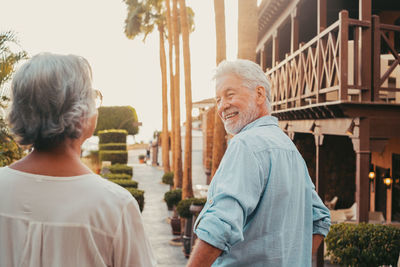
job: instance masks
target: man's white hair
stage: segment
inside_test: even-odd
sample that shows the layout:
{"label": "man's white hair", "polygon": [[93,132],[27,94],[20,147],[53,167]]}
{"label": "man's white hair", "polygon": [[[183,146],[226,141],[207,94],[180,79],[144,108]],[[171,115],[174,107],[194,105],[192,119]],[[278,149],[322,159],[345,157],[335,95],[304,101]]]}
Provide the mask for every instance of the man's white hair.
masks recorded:
{"label": "man's white hair", "polygon": [[243,85],[250,90],[254,90],[258,86],[262,86],[265,88],[266,96],[266,104],[268,112],[270,112],[271,104],[271,89],[270,84],[265,74],[259,65],[249,60],[242,59],[238,59],[233,61],[223,61],[217,66],[213,79],[217,80],[227,75],[235,75],[243,81]]}

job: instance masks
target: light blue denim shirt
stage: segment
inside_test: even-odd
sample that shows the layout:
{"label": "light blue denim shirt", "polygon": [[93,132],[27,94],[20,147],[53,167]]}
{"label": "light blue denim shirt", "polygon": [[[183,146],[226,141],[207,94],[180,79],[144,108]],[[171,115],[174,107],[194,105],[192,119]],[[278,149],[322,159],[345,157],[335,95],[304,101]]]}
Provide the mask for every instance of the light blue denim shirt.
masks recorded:
{"label": "light blue denim shirt", "polygon": [[231,139],[228,148],[210,185],[206,204],[195,223],[195,232],[200,239],[222,250],[221,256],[214,262],[213,266],[311,266],[312,234],[327,235],[330,225],[330,214],[315,191],[304,160],[290,139],[278,126],[278,120],[271,116],[264,116],[247,125],[236,135]]}

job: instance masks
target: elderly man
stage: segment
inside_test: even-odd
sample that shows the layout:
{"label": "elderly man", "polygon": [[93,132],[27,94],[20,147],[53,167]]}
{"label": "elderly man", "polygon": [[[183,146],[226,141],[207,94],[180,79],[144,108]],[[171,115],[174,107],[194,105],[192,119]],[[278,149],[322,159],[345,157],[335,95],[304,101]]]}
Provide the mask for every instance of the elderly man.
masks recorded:
{"label": "elderly man", "polygon": [[223,61],[217,68],[215,76],[216,84],[216,101],[219,115],[223,121],[227,132],[234,135],[210,185],[207,202],[195,224],[195,232],[199,239],[189,260],[188,266],[292,266],[311,266],[311,257],[329,231],[330,223],[329,212],[315,191],[305,163],[292,141],[279,129],[277,118],[270,116],[270,86],[265,75],[257,64],[247,60],[237,60],[232,62]]}

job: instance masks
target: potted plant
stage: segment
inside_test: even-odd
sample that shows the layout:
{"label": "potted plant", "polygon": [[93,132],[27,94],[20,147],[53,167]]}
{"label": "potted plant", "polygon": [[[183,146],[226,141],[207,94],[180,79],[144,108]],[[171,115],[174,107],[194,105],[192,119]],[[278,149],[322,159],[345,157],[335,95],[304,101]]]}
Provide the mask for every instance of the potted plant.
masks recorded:
{"label": "potted plant", "polygon": [[[162,183],[169,185],[170,185],[170,190],[172,190],[173,189],[174,181],[173,182],[174,178],[174,173],[172,172],[166,172],[162,177]],[[172,211],[172,206],[171,209]]]}
{"label": "potted plant", "polygon": [[173,235],[180,235],[181,231],[181,227],[180,219],[177,215],[176,207],[181,199],[182,195],[182,189],[177,189],[167,191],[164,195],[164,200],[166,201],[168,209],[173,210],[173,215],[170,219],[171,226]]}
{"label": "potted plant", "polygon": [[141,154],[138,156],[139,162],[140,163],[145,163],[145,155]]}
{"label": "potted plant", "polygon": [[177,206],[177,209],[179,216],[185,220],[185,226],[182,239],[183,245],[183,251],[186,258],[190,257],[191,247],[192,233],[193,219],[192,212],[191,214],[190,208],[193,203],[204,205],[206,199],[189,198],[180,201]]}

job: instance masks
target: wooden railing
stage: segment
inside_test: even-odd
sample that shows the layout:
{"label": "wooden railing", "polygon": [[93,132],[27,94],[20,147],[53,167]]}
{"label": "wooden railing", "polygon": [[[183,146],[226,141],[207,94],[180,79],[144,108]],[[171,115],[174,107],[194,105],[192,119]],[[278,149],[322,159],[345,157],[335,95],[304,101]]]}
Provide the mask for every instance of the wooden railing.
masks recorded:
{"label": "wooden railing", "polygon": [[[266,74],[271,83],[271,98],[273,111],[289,109],[336,101],[347,102],[362,102],[381,101],[380,93],[388,91],[400,91],[395,88],[385,88],[381,87],[395,67],[400,64],[400,58],[391,44],[391,51],[395,59],[393,65],[382,77],[380,67],[376,62],[380,62],[380,45],[380,39],[378,35],[385,40],[387,31],[400,31],[400,27],[379,24],[379,18],[373,17],[373,27],[370,22],[350,19],[347,11],[340,11],[339,19],[307,43],[300,45],[300,48],[270,69],[267,69]],[[371,69],[374,74],[371,79]],[[353,38],[349,41],[349,34]],[[389,46],[391,43],[386,40]]]}

